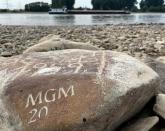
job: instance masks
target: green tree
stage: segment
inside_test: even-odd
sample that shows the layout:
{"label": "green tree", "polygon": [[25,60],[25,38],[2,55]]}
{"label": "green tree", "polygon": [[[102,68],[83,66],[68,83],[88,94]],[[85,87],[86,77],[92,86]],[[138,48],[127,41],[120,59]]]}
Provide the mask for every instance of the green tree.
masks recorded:
{"label": "green tree", "polygon": [[126,8],[130,10],[134,8],[135,8],[136,3],[137,5],[137,0],[125,0],[125,8]]}
{"label": "green tree", "polygon": [[107,9],[119,10],[124,9],[128,9],[130,10],[135,7],[135,5],[137,2],[137,0],[92,0],[93,9],[102,9],[106,10]]}
{"label": "green tree", "polygon": [[64,0],[64,3],[68,10],[69,9],[73,9],[74,8],[75,0]]}
{"label": "green tree", "polygon": [[164,0],[142,0],[140,3],[140,7],[142,11],[150,11],[150,8],[152,12],[155,8],[158,12],[159,8],[160,8],[161,11],[162,9],[164,4]]}
{"label": "green tree", "polygon": [[55,8],[61,8],[66,7],[68,9],[73,9],[74,8],[75,0],[52,0],[52,7]]}
{"label": "green tree", "polygon": [[35,2],[27,4],[25,6],[25,11],[38,12],[45,12],[49,11],[50,7],[48,3],[40,2]]}
{"label": "green tree", "polygon": [[96,9],[101,9],[102,7],[102,0],[92,0],[92,2],[91,2],[93,6],[93,9],[98,10]]}
{"label": "green tree", "polygon": [[62,2],[64,1],[60,0],[52,0],[52,7],[55,8],[62,8],[63,7],[63,3]]}
{"label": "green tree", "polygon": [[164,0],[143,0],[140,2],[140,6],[141,8],[146,7],[154,7],[163,6],[164,4]]}
{"label": "green tree", "polygon": [[147,9],[148,8],[145,0],[142,0],[140,3],[140,8],[142,11],[146,11]]}

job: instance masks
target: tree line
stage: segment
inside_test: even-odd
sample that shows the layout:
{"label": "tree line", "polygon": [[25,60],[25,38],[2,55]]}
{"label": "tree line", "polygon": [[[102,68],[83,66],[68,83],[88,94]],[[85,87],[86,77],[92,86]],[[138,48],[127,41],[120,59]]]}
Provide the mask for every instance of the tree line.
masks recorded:
{"label": "tree line", "polygon": [[[126,10],[135,11],[139,11],[146,12],[144,11],[155,12],[165,12],[165,9],[164,0],[141,0],[140,5],[140,9],[137,8],[137,0],[92,0],[91,3],[93,7],[93,9],[98,10]],[[70,10],[70,9],[74,9],[75,0],[52,0],[52,5],[50,5],[47,3],[40,2],[36,2],[28,4],[25,5],[25,11],[47,11],[51,8],[66,8]]]}
{"label": "tree line", "polygon": [[[93,9],[100,10],[107,10],[111,9],[116,10],[127,9],[129,10],[133,8],[133,6],[134,8],[136,3],[137,5],[137,0],[92,0],[91,4],[93,5]],[[72,9],[74,8],[75,0],[52,0],[52,7],[55,8],[59,8],[66,7],[68,9]]]}
{"label": "tree line", "polygon": [[[140,9],[137,8],[137,0],[92,0],[91,5],[92,3],[93,9],[98,10],[123,10],[140,11],[160,11],[165,12],[165,9],[164,0],[141,0],[140,5]],[[74,8],[75,0],[52,0],[52,7],[60,8],[65,6],[68,9],[72,9]]]}
{"label": "tree line", "polygon": [[164,0],[142,0],[140,3],[140,7],[141,11],[146,12],[144,11],[153,12],[165,12],[165,9]]}
{"label": "tree line", "polygon": [[99,10],[103,9],[101,10],[110,10],[108,9],[115,10],[121,10],[125,9],[130,10],[134,7],[135,7],[135,5],[137,2],[137,0],[92,0],[93,9]]}
{"label": "tree line", "polygon": [[112,9],[110,10],[123,10],[140,11],[144,11],[142,12],[148,11],[153,12],[151,11],[157,12],[155,11],[160,12],[158,11],[163,12],[165,12],[165,9],[164,0],[141,0],[140,5],[140,9],[137,8],[137,0],[92,0],[93,9],[99,10],[103,9],[102,10]]}

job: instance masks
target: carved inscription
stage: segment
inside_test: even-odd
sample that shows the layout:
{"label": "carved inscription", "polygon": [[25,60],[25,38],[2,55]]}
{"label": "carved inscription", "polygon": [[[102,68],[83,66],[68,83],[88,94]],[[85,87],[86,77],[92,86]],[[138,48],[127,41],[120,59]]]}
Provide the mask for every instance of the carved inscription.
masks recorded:
{"label": "carved inscription", "polygon": [[69,74],[74,73],[72,74],[91,72],[97,72],[98,74],[102,74],[105,66],[106,57],[106,53],[103,51],[100,53],[98,53],[94,52],[89,55],[87,52],[87,54],[85,53],[78,56],[73,54],[72,57],[68,56],[64,56],[58,57],[55,59],[54,57],[47,59],[46,58],[38,59],[34,57],[33,58],[29,58],[27,55],[27,58],[19,58],[19,60],[15,58],[12,59],[8,62],[6,62],[2,63],[2,67],[5,67],[6,65],[15,64],[20,66],[13,68],[10,69],[10,65],[8,69],[9,71],[7,72],[15,73],[16,71],[16,74],[13,79],[24,74],[32,76],[32,77],[38,75],[48,75],[52,73],[57,74],[57,73],[64,74]]}
{"label": "carved inscription", "polygon": [[48,114],[48,107],[45,106],[40,109],[39,110],[35,109],[35,108],[30,111],[29,114],[33,114],[32,115],[28,123],[29,124],[35,122],[36,120],[41,118],[41,115],[44,111],[45,115],[45,118]]}
{"label": "carved inscription", "polygon": [[[42,118],[40,117],[46,117],[48,115],[49,111],[48,107],[46,106],[48,103],[52,104],[58,100],[63,99],[61,98],[66,98],[70,96],[74,96],[75,94],[74,87],[75,86],[71,85],[67,88],[60,87],[59,89],[49,89],[44,92],[42,91],[40,91],[36,94],[30,94],[28,95],[26,100],[25,109],[30,108],[28,107],[32,107],[32,110],[29,111],[30,117],[29,121],[28,119],[28,124],[34,123],[35,122],[40,119]],[[38,104],[39,105],[42,105],[40,104],[44,104],[46,105],[40,108],[36,108]]]}
{"label": "carved inscription", "polygon": [[27,131],[36,129],[39,130],[50,128],[57,129],[64,125],[71,125],[74,120],[75,120],[81,123],[80,117],[78,116],[84,115],[81,117],[88,117],[83,113],[89,111],[89,106],[91,103],[95,105],[90,107],[93,111],[88,114],[93,112],[97,106],[98,101],[101,101],[100,97],[101,95],[99,87],[102,83],[99,78],[106,74],[107,68],[106,68],[109,63],[109,57],[106,52],[102,51],[97,52],[85,51],[80,52],[74,51],[67,54],[65,53],[58,54],[54,53],[50,54],[51,53],[39,53],[36,55],[29,55],[27,54],[23,57],[15,58],[10,61],[6,63],[2,63],[6,70],[1,74],[5,74],[4,79],[10,75],[10,80],[11,82],[9,86],[11,87],[6,90],[6,94],[10,105],[9,110],[13,110],[19,116],[19,120],[21,121],[23,126]]}

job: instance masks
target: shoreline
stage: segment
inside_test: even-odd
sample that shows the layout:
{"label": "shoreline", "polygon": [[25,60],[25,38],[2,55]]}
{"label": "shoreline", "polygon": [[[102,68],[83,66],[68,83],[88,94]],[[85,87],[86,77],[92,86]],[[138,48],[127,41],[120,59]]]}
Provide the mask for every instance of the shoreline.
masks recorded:
{"label": "shoreline", "polygon": [[18,55],[20,54],[29,47],[38,43],[40,39],[46,36],[51,34],[58,35],[62,38],[78,42],[90,43],[106,50],[112,50],[126,53],[132,56],[137,57],[147,57],[145,56],[154,57],[165,56],[165,24],[128,24],[130,25],[124,24],[120,24],[118,25],[98,25],[88,26],[90,25],[82,26],[84,25],[78,26],[12,26],[0,25],[0,33],[2,34],[0,37],[0,51],[1,57],[8,53],[10,55]]}

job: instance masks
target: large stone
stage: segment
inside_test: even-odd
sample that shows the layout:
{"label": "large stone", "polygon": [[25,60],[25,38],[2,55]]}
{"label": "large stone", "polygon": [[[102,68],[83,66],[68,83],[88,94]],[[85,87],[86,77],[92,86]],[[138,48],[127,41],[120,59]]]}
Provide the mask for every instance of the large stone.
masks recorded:
{"label": "large stone", "polygon": [[24,51],[24,53],[35,52],[45,52],[55,50],[71,49],[79,49],[94,50],[99,50],[99,48],[88,43],[76,42],[64,39],[59,37],[60,36],[53,35],[49,35],[49,36],[42,38],[39,42],[39,43],[31,47]]}
{"label": "large stone", "polygon": [[126,127],[122,130],[120,131],[150,131],[153,127],[154,126],[159,122],[159,117],[155,116],[151,117],[142,118],[133,123],[130,123],[132,124]]}
{"label": "large stone", "polygon": [[10,131],[12,130],[23,131],[51,131],[62,130],[66,131],[70,130],[77,131],[79,130],[84,131],[92,130],[93,131],[104,131],[102,130],[112,131],[125,121],[140,111],[144,106],[155,94],[155,89],[159,84],[159,77],[152,69],[139,61],[125,54],[109,51],[98,51],[76,50],[64,50],[60,51],[24,54],[19,56],[15,56],[11,58],[0,58],[0,98],[1,102],[0,111],[0,127]]}
{"label": "large stone", "polygon": [[159,94],[156,99],[156,104],[154,106],[154,111],[160,116],[164,119],[165,119],[165,94]]}

